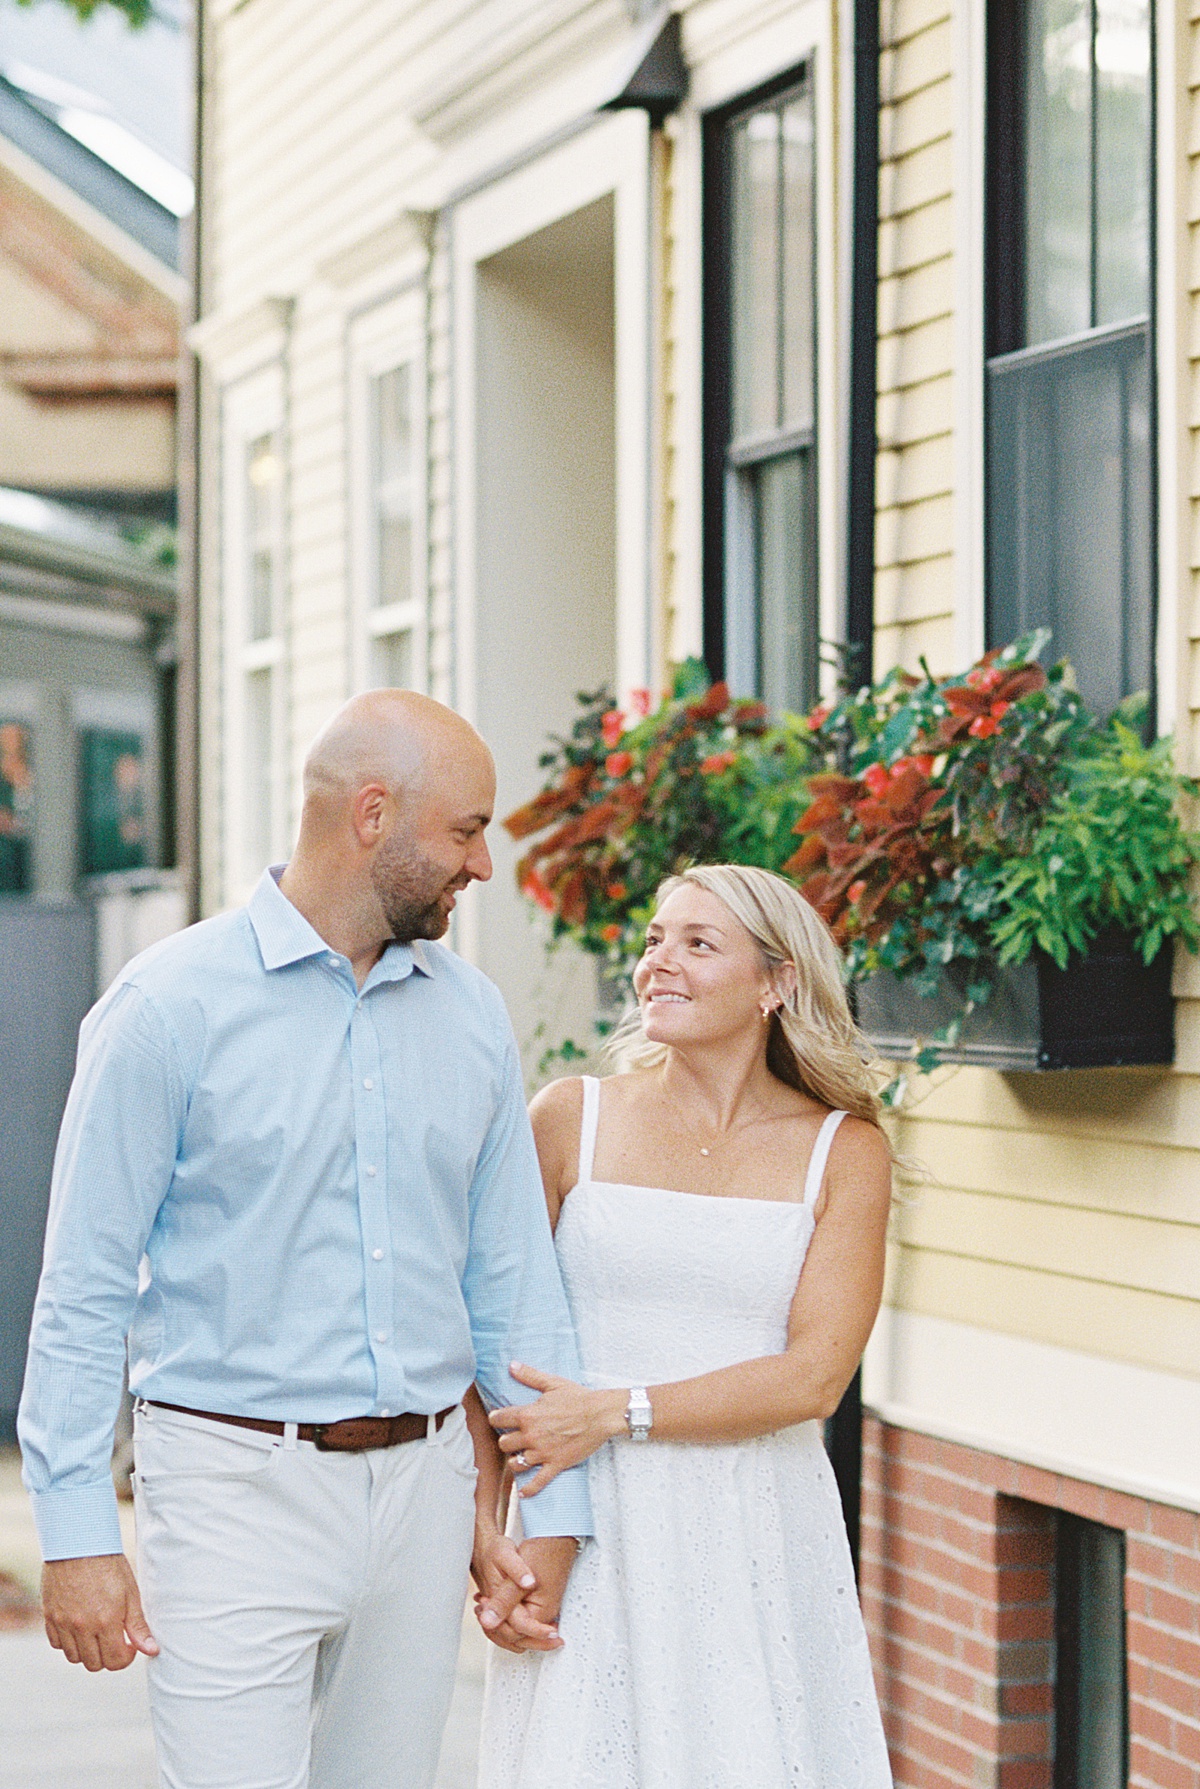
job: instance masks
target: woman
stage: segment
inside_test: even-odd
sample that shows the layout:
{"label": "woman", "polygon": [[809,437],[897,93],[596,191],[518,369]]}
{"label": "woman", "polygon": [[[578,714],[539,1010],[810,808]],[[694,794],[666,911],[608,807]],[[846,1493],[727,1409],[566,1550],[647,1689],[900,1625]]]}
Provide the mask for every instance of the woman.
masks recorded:
{"label": "woman", "polygon": [[557,1081],[535,1099],[531,1112],[559,1259],[579,1334],[586,1386],[518,1366],[513,1376],[544,1395],[491,1416],[528,1497],[564,1469],[588,1457],[596,1536],[583,1546],[562,1602],[560,1650],[535,1650],[506,1622],[492,1632],[509,1651],[491,1655],[479,1781],[487,1789],[888,1789],[891,1780],[838,1494],[820,1435],[858,1364],[880,1303],[892,1165],[827,929],[791,884],[763,870],[723,866],[692,869],[664,884],[634,979],[642,1032],[614,1078]]}

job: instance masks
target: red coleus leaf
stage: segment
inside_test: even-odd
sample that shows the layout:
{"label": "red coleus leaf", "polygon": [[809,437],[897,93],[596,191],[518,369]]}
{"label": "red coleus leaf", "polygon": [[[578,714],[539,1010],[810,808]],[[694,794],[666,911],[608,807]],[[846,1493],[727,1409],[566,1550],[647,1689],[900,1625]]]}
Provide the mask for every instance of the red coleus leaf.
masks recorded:
{"label": "red coleus leaf", "polygon": [[623,778],[634,765],[634,755],[628,751],[618,751],[609,753],[605,761],[605,768],[607,775],[615,779]]}
{"label": "red coleus leaf", "polygon": [[688,704],[685,713],[697,719],[713,719],[729,706],[730,694],[728,683],[721,681],[714,684],[704,696]]}

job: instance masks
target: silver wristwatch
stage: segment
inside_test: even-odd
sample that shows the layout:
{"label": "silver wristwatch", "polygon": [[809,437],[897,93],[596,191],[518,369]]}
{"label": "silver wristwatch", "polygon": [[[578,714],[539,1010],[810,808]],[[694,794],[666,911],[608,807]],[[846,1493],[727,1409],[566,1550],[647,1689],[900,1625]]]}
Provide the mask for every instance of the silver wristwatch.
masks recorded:
{"label": "silver wristwatch", "polygon": [[653,1414],[651,1404],[645,1388],[633,1388],[630,1392],[628,1404],[625,1413],[625,1419],[631,1440],[644,1441],[648,1439],[653,1425]]}

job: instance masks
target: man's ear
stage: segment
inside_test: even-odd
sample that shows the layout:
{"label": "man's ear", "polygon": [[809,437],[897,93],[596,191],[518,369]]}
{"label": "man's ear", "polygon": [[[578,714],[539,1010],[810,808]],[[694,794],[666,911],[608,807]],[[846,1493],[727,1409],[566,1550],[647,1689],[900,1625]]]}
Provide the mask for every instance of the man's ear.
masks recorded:
{"label": "man's ear", "polygon": [[351,821],[360,844],[369,849],[378,845],[386,829],[386,811],[390,798],[389,791],[381,783],[368,783],[357,791],[351,806]]}

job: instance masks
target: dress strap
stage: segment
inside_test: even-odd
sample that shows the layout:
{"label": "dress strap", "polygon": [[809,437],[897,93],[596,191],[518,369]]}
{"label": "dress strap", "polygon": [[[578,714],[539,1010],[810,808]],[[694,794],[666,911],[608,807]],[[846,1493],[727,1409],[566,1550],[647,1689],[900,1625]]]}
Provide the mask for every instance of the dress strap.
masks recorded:
{"label": "dress strap", "polygon": [[583,1109],[579,1148],[578,1180],[581,1184],[592,1179],[598,1126],[600,1099],[600,1082],[595,1076],[581,1076],[583,1091]]}
{"label": "dress strap", "polygon": [[847,1114],[844,1110],[833,1110],[828,1114],[819,1131],[811,1153],[805,1180],[803,1202],[804,1206],[811,1209],[815,1204],[820,1191],[829,1155],[838,1127]]}

